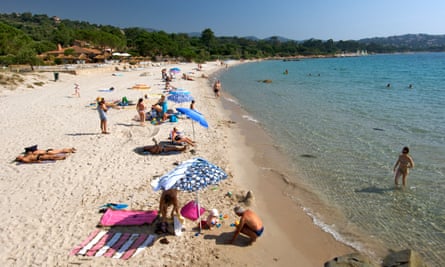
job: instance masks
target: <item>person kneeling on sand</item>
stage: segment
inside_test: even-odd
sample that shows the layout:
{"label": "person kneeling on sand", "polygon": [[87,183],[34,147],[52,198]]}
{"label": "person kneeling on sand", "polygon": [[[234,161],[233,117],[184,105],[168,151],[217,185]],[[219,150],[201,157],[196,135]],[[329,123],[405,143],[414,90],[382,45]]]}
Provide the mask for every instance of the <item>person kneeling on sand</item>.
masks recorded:
{"label": "person kneeling on sand", "polygon": [[230,242],[232,244],[240,233],[245,234],[250,237],[250,244],[256,241],[257,238],[261,236],[264,230],[263,224],[261,220],[256,213],[246,208],[246,210],[238,206],[234,208],[234,212],[241,217],[239,222],[236,226],[236,230]]}

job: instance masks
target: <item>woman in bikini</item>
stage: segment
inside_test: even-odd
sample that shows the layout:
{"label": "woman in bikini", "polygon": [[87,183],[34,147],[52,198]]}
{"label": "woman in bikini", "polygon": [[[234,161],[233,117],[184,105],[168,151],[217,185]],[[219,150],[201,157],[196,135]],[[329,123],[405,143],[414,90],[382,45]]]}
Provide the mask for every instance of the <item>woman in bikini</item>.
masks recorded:
{"label": "woman in bikini", "polygon": [[404,188],[406,185],[406,180],[409,173],[409,169],[414,167],[414,162],[412,158],[409,154],[409,148],[405,146],[402,150],[402,152],[399,156],[397,161],[395,164],[393,169],[395,173],[395,186],[398,186],[398,181],[400,176],[402,176],[402,184]]}
{"label": "woman in bikini", "polygon": [[179,128],[175,127],[174,127],[172,132],[171,133],[171,138],[172,142],[182,143],[184,142],[191,145],[192,146],[194,146],[194,141],[188,137],[184,136],[182,132],[177,129]]}
{"label": "woman in bikini", "polygon": [[144,99],[142,98],[141,97],[138,101],[137,106],[136,104],[136,109],[138,113],[141,124],[141,126],[145,125],[145,110]]}
{"label": "woman in bikini", "polygon": [[29,154],[17,156],[15,160],[15,161],[23,163],[40,163],[44,161],[51,161],[60,160],[64,160],[66,159],[66,155],[62,153],[63,154],[35,154],[29,153]]}
{"label": "woman in bikini", "polygon": [[75,153],[76,151],[77,150],[73,147],[71,148],[53,149],[48,149],[44,150],[38,149],[31,151],[25,151],[25,154],[44,155],[55,155],[60,154]]}

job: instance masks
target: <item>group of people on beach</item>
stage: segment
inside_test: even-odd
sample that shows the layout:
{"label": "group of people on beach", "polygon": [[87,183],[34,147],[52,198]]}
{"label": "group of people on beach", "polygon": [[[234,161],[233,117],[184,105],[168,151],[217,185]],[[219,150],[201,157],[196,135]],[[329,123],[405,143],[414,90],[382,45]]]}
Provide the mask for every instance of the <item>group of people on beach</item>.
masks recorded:
{"label": "group of people on beach", "polygon": [[[264,228],[262,220],[255,212],[250,209],[246,209],[240,206],[236,206],[233,210],[236,215],[241,218],[235,224],[236,229],[231,239],[226,242],[230,244],[233,244],[241,232],[249,237],[249,244],[251,244],[257,240],[264,232]],[[159,209],[161,218],[160,231],[162,233],[168,233],[168,226],[167,217],[168,209],[172,207],[170,215],[172,219],[175,215],[181,217],[179,210],[178,190],[174,189],[169,189],[162,192],[159,202]],[[211,230],[214,226],[218,225],[219,219],[219,212],[215,209],[211,209],[205,222],[207,229]]]}

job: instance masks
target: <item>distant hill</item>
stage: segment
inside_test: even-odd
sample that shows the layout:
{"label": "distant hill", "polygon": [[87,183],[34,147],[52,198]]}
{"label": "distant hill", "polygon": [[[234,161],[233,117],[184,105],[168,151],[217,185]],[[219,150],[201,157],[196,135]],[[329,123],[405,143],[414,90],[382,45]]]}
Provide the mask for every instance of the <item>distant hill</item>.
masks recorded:
{"label": "distant hill", "polygon": [[375,44],[388,47],[393,47],[399,50],[420,51],[445,51],[445,35],[439,35],[417,34],[408,34],[404,35],[387,37],[383,37],[367,38],[358,40],[358,42],[366,45]]}

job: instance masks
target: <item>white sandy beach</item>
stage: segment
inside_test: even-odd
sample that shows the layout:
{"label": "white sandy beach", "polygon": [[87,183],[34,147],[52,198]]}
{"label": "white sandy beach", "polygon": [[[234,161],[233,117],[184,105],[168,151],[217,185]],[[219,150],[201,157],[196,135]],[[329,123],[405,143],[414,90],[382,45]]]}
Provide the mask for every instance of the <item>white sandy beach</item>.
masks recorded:
{"label": "white sandy beach", "polygon": [[[76,75],[60,73],[60,81],[53,82],[53,73],[28,74],[27,81],[14,90],[0,85],[2,155],[0,159],[3,168],[0,176],[1,234],[0,266],[228,266],[320,266],[337,256],[353,252],[354,250],[334,240],[331,236],[315,226],[307,215],[282,193],[287,184],[270,173],[265,173],[258,165],[254,149],[246,145],[246,136],[236,121],[232,122],[231,111],[224,109],[220,99],[215,98],[208,79],[200,77],[202,73],[209,75],[221,69],[219,64],[212,62],[203,64],[203,71],[195,71],[196,65],[191,63],[148,67],[132,71],[118,72],[111,69]],[[195,157],[202,157],[219,166],[230,175],[227,179],[200,192],[200,203],[207,209],[215,208],[228,217],[220,227],[211,231],[205,230],[196,237],[196,223],[187,220],[183,236],[167,235],[169,244],[161,244],[158,239],[141,253],[125,261],[103,257],[69,256],[70,251],[94,231],[102,215],[97,208],[106,203],[127,203],[132,210],[156,210],[161,192],[154,192],[150,185],[151,180],[173,169],[176,163]],[[152,144],[153,136],[159,141],[166,141],[173,126],[179,126],[192,138],[192,122],[188,119],[180,119],[176,122],[141,126],[133,119],[137,114],[135,108],[111,109],[108,113],[109,135],[100,134],[99,117],[93,104],[99,95],[108,101],[120,99],[124,96],[133,101],[148,93],[151,103],[156,102],[162,92],[161,68],[177,67],[195,77],[194,82],[175,78],[173,85],[190,91],[196,101],[196,109],[204,114],[209,124],[208,130],[194,123],[196,147],[194,156],[188,149],[185,153],[169,155],[141,155],[133,151],[139,147]],[[255,198],[251,206],[264,221],[265,232],[253,246],[246,246],[246,238],[238,238],[234,245],[225,244],[235,229],[229,225],[238,219],[232,211],[234,206],[239,205],[238,196],[244,195],[249,190],[253,190]],[[41,164],[18,164],[11,161],[27,147],[36,144],[42,149],[52,148],[75,147],[77,152],[68,156],[67,160]],[[154,226],[120,227],[116,231],[143,232],[153,233]],[[182,205],[195,198],[195,194],[180,192],[179,199]],[[150,90],[129,90],[133,85],[142,83],[152,86]],[[73,97],[74,83],[79,83],[81,98]],[[169,108],[188,107],[190,103],[178,104],[169,101]],[[38,81],[44,81],[43,87],[31,84]],[[116,88],[111,92],[100,92],[111,87]],[[227,192],[234,192],[232,197],[227,196]]]}

